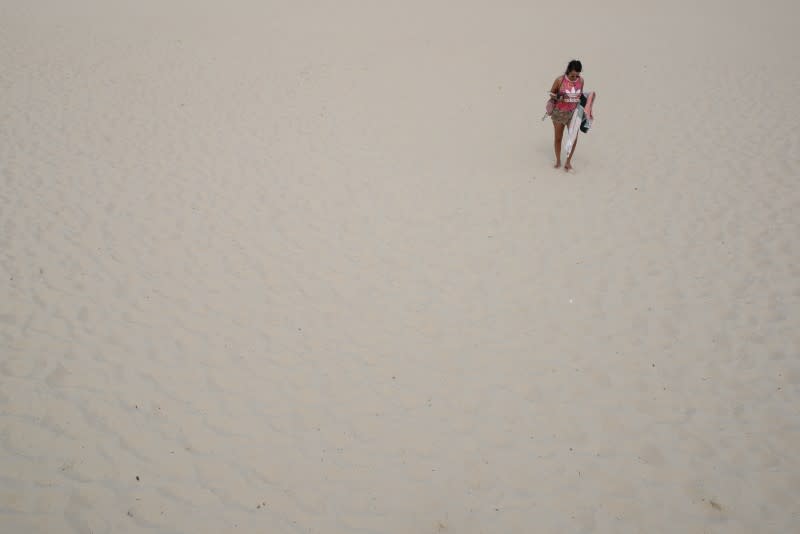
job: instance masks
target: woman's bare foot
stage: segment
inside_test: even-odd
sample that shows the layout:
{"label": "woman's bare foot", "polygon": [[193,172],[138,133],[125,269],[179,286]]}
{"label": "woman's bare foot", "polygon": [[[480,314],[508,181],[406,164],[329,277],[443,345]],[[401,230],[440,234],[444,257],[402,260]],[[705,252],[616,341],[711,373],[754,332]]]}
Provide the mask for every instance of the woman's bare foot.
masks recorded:
{"label": "woman's bare foot", "polygon": [[560,161],[556,161],[555,165],[554,166],[555,169],[557,169],[561,167],[561,163]]}
{"label": "woman's bare foot", "polygon": [[566,163],[564,167],[565,171],[569,171],[573,168],[570,162],[566,162]]}

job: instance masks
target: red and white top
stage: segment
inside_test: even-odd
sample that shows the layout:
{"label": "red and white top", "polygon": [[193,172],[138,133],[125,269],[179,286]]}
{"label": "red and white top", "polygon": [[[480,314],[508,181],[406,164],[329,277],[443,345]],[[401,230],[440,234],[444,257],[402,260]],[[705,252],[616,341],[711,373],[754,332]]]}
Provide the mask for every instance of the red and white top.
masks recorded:
{"label": "red and white top", "polygon": [[559,99],[554,106],[556,110],[570,112],[577,108],[577,107],[580,102],[580,98],[583,92],[583,79],[580,77],[572,83],[566,75],[564,75],[561,82],[558,93]]}

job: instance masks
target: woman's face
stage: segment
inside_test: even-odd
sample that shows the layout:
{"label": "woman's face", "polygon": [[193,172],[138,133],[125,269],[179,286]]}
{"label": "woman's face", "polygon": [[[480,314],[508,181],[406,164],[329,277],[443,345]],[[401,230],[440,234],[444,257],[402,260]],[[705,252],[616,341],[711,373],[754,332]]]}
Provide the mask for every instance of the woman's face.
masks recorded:
{"label": "woman's face", "polygon": [[580,76],[579,72],[575,70],[571,70],[567,75],[568,79],[573,82],[577,80]]}

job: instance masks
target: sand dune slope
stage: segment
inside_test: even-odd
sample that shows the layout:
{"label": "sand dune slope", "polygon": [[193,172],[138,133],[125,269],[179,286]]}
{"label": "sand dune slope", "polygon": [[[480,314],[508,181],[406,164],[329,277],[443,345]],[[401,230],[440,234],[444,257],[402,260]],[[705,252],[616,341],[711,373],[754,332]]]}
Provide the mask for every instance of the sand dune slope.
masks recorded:
{"label": "sand dune slope", "polygon": [[[791,532],[800,524],[800,228],[798,72],[794,2],[769,1],[769,8],[680,1],[654,7],[623,0],[577,4],[580,17],[571,21],[559,6],[543,9],[524,2],[405,2],[392,7],[350,0],[321,6],[311,2],[28,2],[7,0],[0,7],[0,528],[7,533],[202,532],[338,533],[705,532]],[[552,127],[539,121],[549,84],[572,56],[584,60],[587,86],[599,93],[594,130],[580,138],[572,174],[552,169]]]}

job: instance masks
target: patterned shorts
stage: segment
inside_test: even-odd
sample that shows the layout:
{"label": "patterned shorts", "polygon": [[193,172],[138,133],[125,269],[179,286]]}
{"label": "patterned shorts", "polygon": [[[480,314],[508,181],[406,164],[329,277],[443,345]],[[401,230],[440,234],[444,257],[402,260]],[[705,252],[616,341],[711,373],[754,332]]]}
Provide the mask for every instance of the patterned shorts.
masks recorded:
{"label": "patterned shorts", "polygon": [[574,110],[567,111],[563,110],[554,109],[551,115],[551,118],[554,123],[559,124],[568,125],[571,121]]}

